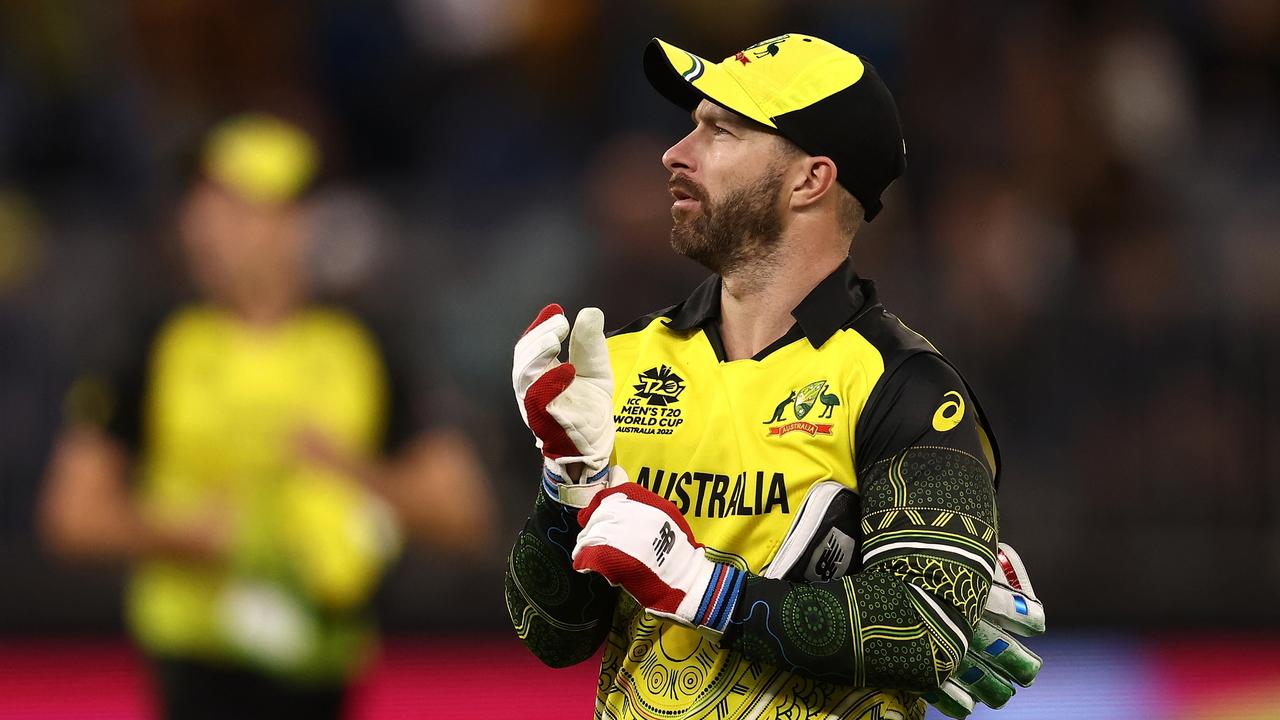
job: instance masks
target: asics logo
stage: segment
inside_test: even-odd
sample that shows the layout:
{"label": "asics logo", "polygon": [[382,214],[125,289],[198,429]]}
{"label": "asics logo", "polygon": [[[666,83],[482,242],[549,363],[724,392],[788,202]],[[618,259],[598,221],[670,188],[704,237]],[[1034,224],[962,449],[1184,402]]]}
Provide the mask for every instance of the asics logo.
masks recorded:
{"label": "asics logo", "polygon": [[667,555],[673,547],[675,542],[675,534],[669,522],[664,522],[664,524],[653,541],[653,545],[656,555],[656,562],[660,567],[664,562]]}
{"label": "asics logo", "polygon": [[932,419],[932,427],[938,432],[946,432],[956,427],[963,420],[965,409],[964,398],[957,391],[949,391],[943,395],[944,401],[935,412]]}

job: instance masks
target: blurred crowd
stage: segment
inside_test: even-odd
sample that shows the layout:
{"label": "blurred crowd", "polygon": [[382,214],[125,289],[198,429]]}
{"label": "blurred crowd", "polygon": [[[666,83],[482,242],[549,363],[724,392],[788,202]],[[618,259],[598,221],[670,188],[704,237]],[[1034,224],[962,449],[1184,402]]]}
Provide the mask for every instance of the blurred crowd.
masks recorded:
{"label": "blurred crowd", "polygon": [[[668,248],[669,202],[659,156],[690,124],[648,88],[639,66],[644,41],[655,34],[714,59],[786,30],[818,34],[871,59],[899,100],[909,167],[885,198],[886,211],[858,234],[853,254],[860,273],[876,279],[886,304],[951,357],[981,395],[1003,450],[1002,533],[1026,558],[1055,624],[1280,623],[1280,605],[1241,603],[1242,595],[1280,595],[1280,1],[1268,0],[1012,2],[842,1],[362,0],[81,3],[74,0],[10,0],[0,5],[0,515],[0,632],[23,633],[112,628],[118,621],[118,581],[112,571],[55,564],[39,543],[34,509],[68,389],[79,372],[128,352],[139,320],[193,292],[178,247],[175,213],[197,141],[212,125],[234,113],[257,109],[290,117],[319,138],[324,158],[321,182],[309,198],[309,283],[319,297],[351,307],[388,333],[422,393],[409,399],[437,424],[464,429],[484,459],[500,508],[501,537],[513,535],[536,490],[537,456],[510,398],[511,344],[542,304],[600,305],[611,328],[683,298],[704,273]],[[502,629],[500,552],[482,562],[426,548],[407,552],[379,595],[384,624],[403,630]]]}

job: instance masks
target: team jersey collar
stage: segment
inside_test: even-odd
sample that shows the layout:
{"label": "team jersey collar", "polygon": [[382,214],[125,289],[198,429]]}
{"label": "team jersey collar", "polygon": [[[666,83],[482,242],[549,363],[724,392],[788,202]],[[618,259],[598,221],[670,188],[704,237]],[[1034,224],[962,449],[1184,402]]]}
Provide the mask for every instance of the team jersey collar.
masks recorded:
{"label": "team jersey collar", "polygon": [[667,326],[676,331],[686,332],[701,326],[710,320],[719,319],[720,311],[721,277],[717,274],[709,277],[698,286],[689,297],[677,306],[670,320],[666,322]]}
{"label": "team jersey collar", "polygon": [[[876,304],[876,291],[872,281],[859,278],[854,271],[851,258],[847,258],[834,271],[816,285],[791,312],[804,335],[815,349],[821,347],[827,340],[865,308]],[[710,321],[720,319],[721,276],[713,275],[699,285],[688,298],[677,307],[667,326],[674,330],[684,332],[703,326]]]}

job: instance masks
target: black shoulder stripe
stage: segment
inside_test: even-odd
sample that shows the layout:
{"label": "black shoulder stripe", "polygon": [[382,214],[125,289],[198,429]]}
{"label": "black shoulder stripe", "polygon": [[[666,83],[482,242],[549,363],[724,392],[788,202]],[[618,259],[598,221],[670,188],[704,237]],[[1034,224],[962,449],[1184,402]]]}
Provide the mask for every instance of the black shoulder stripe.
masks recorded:
{"label": "black shoulder stripe", "polygon": [[887,375],[891,364],[895,367],[907,358],[921,351],[936,352],[932,345],[922,336],[906,327],[896,316],[886,310],[882,304],[877,303],[867,307],[850,321],[847,327],[855,330],[877,349],[885,360]]}
{"label": "black shoulder stripe", "polygon": [[641,316],[620,328],[607,332],[606,337],[611,337],[633,333],[642,331],[653,323],[657,319],[663,317],[672,317],[680,305],[678,304]]}
{"label": "black shoulder stripe", "polygon": [[911,357],[920,353],[929,353],[939,358],[954,370],[963,383],[975,409],[979,423],[990,445],[996,468],[994,483],[998,490],[999,485],[1001,462],[999,449],[995,434],[975,392],[958,368],[921,335],[910,329],[880,304],[876,303],[857,315],[847,326],[860,334],[880,352],[884,363],[884,372],[869,395],[864,407],[873,407],[882,394],[887,380],[899,366]]}

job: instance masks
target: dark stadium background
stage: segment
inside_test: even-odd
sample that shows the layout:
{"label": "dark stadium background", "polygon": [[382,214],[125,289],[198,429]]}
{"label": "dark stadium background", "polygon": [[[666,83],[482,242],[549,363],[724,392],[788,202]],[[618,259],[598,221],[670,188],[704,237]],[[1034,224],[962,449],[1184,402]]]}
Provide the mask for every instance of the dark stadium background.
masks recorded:
{"label": "dark stadium background", "polygon": [[[355,305],[393,331],[414,371],[436,388],[438,416],[466,426],[484,453],[503,508],[503,538],[512,537],[533,497],[538,459],[514,409],[508,382],[511,342],[544,302],[602,305],[610,327],[680,299],[702,273],[667,248],[668,202],[659,155],[689,124],[645,85],[638,57],[653,34],[716,59],[783,30],[819,34],[871,58],[899,98],[910,168],[888,195],[886,212],[858,236],[854,260],[898,313],[955,360],[981,395],[1003,446],[1002,535],[1020,549],[1048,611],[1050,635],[1030,644],[1048,659],[1038,684],[994,717],[1280,717],[1280,286],[1280,3],[1275,0],[1038,2],[609,2],[586,0],[222,0],[218,2],[5,0],[0,18],[0,718],[146,717],[146,675],[122,635],[119,569],[58,564],[38,544],[32,513],[64,393],[77,370],[121,351],[137,319],[183,292],[170,219],[184,153],[209,123],[245,108],[288,112],[319,132],[328,160],[317,211],[329,214],[313,267],[326,295]],[[501,601],[502,557],[480,564],[410,551],[379,594],[387,652],[356,698],[357,717],[489,717],[519,707],[523,717],[583,717],[590,711],[594,667],[544,670],[513,640]]]}

